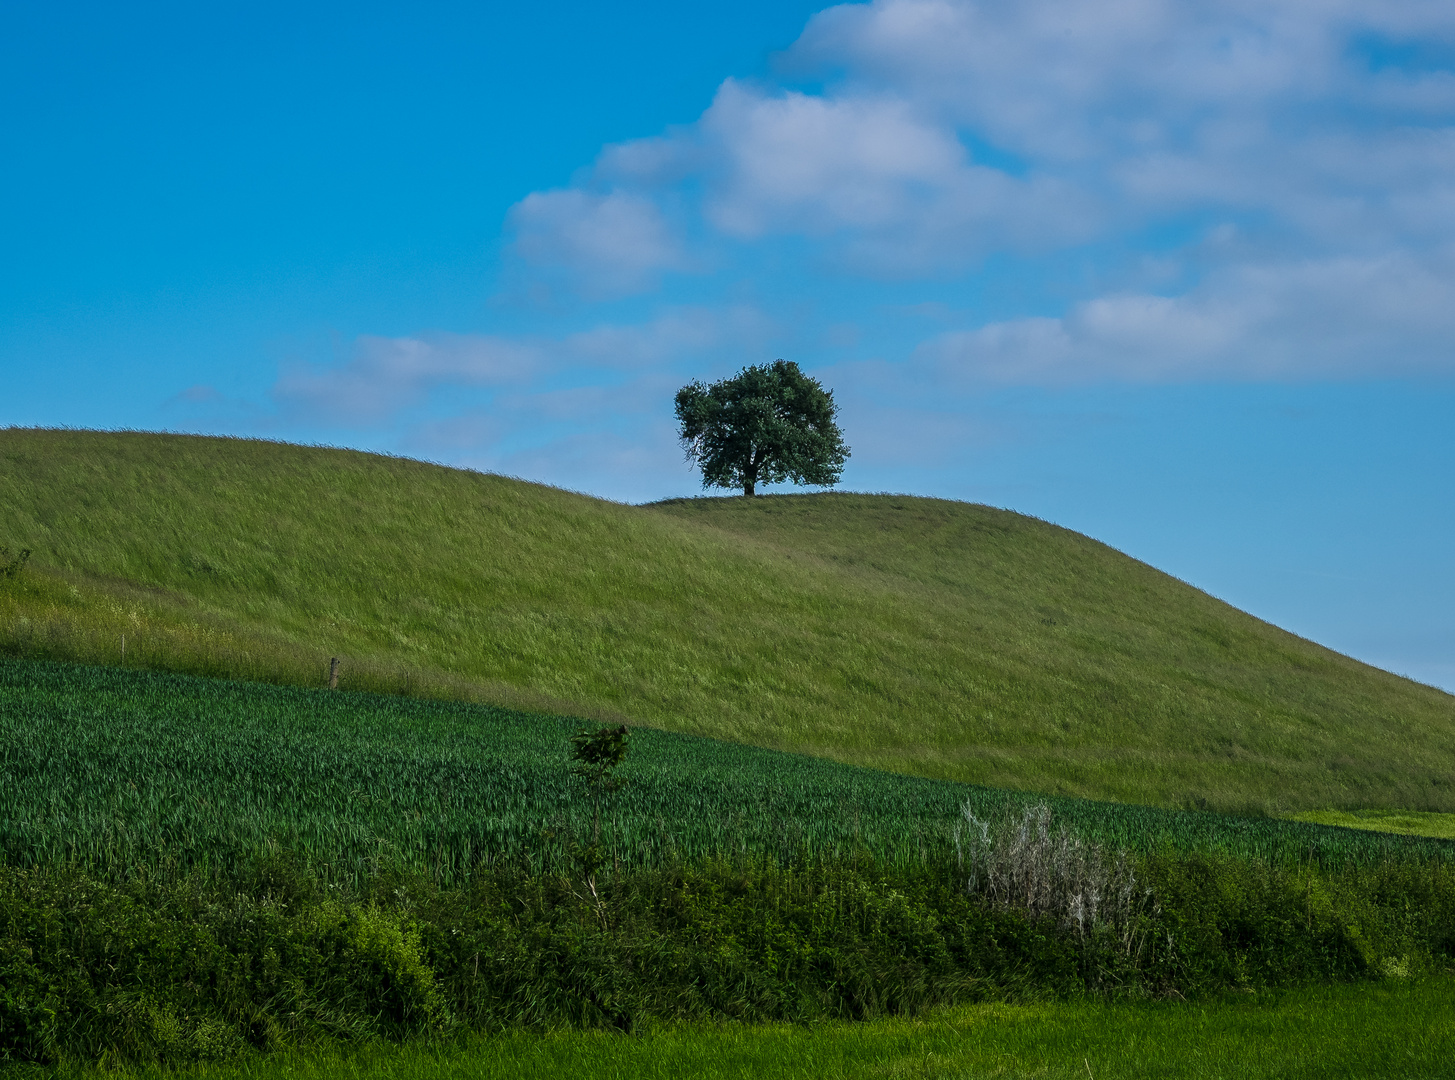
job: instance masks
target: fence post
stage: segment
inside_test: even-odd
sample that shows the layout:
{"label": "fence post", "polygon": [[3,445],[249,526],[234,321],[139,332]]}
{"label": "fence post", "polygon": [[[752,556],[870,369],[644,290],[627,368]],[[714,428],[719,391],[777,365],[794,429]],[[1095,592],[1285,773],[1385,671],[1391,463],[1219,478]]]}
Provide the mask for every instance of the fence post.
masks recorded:
{"label": "fence post", "polygon": [[340,658],[334,657],[330,662],[329,676],[328,685],[330,689],[336,689],[338,682],[338,675],[340,664]]}

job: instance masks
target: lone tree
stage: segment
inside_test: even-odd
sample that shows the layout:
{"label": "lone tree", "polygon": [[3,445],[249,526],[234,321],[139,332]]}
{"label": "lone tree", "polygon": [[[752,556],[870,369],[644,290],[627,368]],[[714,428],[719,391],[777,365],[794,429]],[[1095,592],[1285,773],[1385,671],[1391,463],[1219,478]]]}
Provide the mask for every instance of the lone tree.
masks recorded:
{"label": "lone tree", "polygon": [[687,459],[701,467],[704,487],[741,487],[745,496],[754,496],[756,484],[783,482],[830,486],[838,482],[850,451],[835,420],[837,409],[830,391],[801,372],[797,364],[779,359],[770,364],[746,367],[737,376],[705,386],[695,381],[676,394],[675,407]]}
{"label": "lone tree", "polygon": [[593,853],[599,844],[602,795],[618,791],[626,782],[612,774],[626,757],[628,732],[626,724],[616,728],[596,728],[584,727],[571,737],[573,765],[572,771],[586,781],[592,790],[594,806],[592,844]]}

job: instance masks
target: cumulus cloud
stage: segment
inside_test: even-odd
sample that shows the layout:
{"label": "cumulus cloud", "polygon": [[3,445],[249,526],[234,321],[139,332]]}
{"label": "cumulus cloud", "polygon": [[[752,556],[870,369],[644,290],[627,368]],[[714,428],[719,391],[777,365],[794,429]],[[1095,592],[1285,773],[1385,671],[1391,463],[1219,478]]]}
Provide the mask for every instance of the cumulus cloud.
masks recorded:
{"label": "cumulus cloud", "polygon": [[[393,427],[409,449],[502,470],[588,478],[605,469],[637,470],[670,451],[670,392],[688,377],[712,377],[775,354],[839,364],[845,408],[856,415],[865,454],[888,461],[896,439],[871,433],[903,427],[946,447],[972,439],[953,407],[956,386],[1340,378],[1455,372],[1455,6],[1418,0],[1381,6],[1365,0],[876,0],[822,11],[781,59],[778,82],[726,79],[695,122],[606,148],[572,185],[528,194],[508,215],[514,263],[529,283],[599,301],[672,288],[688,272],[705,304],[667,304],[637,323],[613,319],[542,334],[360,337],[341,361],[287,366],[271,392],[283,415],[329,426]],[[896,279],[891,303],[838,307],[819,277],[823,267],[872,280]],[[863,383],[871,371],[922,392],[915,401]],[[916,345],[926,328],[913,312],[933,312],[940,332]],[[724,297],[773,295],[771,312]],[[915,281],[933,279],[939,289],[916,305]],[[740,276],[720,283],[705,274],[716,266]]]}
{"label": "cumulus cloud", "polygon": [[[1455,236],[1455,6],[1422,0],[1390,5],[1355,0],[876,0],[821,11],[781,60],[783,78],[810,80],[818,89],[727,79],[696,123],[605,149],[578,187],[531,195],[514,210],[521,253],[539,267],[610,278],[622,292],[648,290],[710,249],[748,250],[786,236],[805,243],[808,257],[857,274],[905,279],[975,273],[991,255],[1021,259],[1031,277],[1057,274],[1057,259],[1121,260],[1114,288],[1092,274],[1060,319],[999,318],[944,339],[936,349],[969,348],[987,370],[1114,372],[1131,379],[1170,373],[1423,370],[1450,362],[1418,327],[1444,324],[1438,311],[1415,310],[1416,302],[1448,303],[1446,252]],[[1295,360],[1300,341],[1318,345],[1322,360]],[[1166,279],[1183,281],[1185,296],[1158,296]],[[1174,238],[1236,236],[1236,244]]]}
{"label": "cumulus cloud", "polygon": [[830,98],[793,92],[770,96],[729,80],[699,123],[702,135],[717,149],[703,205],[704,218],[721,233],[737,238],[754,239],[773,232],[844,239],[846,253],[860,265],[894,273],[980,255],[998,246],[1025,247],[1049,241],[1064,243],[1087,237],[1099,214],[1094,200],[1048,176],[1014,177],[1001,170],[977,164],[954,130],[920,115],[913,103],[889,95],[848,93]]}

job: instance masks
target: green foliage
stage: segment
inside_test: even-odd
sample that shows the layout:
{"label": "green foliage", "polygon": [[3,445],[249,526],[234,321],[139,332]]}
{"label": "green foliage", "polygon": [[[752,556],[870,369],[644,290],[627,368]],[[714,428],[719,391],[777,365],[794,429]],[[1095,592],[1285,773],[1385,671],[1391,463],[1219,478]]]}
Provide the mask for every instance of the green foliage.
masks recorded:
{"label": "green foliage", "polygon": [[573,772],[585,779],[597,793],[618,790],[624,782],[612,775],[626,757],[628,729],[625,724],[618,727],[582,728],[571,736],[573,767]]}
{"label": "green foliage", "polygon": [[601,885],[610,921],[564,877],[496,866],[451,889],[409,875],[379,874],[357,890],[337,890],[288,858],[264,859],[223,887],[197,877],[112,884],[72,871],[0,871],[0,1059],[185,1062],[310,1043],[447,1032],[576,1027],[639,1031],[665,1021],[817,1022],[921,1014],[932,1007],[982,999],[1201,997],[1340,980],[1398,979],[1451,968],[1455,881],[1446,868],[1405,866],[1321,874],[1230,859],[1166,855],[1148,858],[1139,868],[1157,888],[1158,904],[1143,913],[1143,946],[1129,953],[1114,938],[1078,935],[1005,905],[988,905],[970,895],[952,864],[895,870],[854,858],[779,866],[742,859],[676,864],[610,876]]}
{"label": "green foliage", "polygon": [[614,772],[626,757],[628,728],[624,725],[614,728],[581,728],[571,738],[573,759],[576,763],[572,771],[586,781],[591,789],[593,800],[593,821],[588,876],[590,887],[595,892],[594,878],[589,876],[604,862],[600,853],[601,806],[603,796],[620,790],[627,782]]}
{"label": "green foliage", "polygon": [[771,364],[745,367],[737,376],[705,386],[696,381],[681,389],[675,398],[675,411],[687,457],[701,467],[704,487],[742,488],[745,496],[754,496],[757,483],[792,483],[831,486],[839,481],[849,450],[838,427],[832,393],[801,372],[796,363],[779,360]]}
{"label": "green foliage", "polygon": [[1447,839],[1455,839],[1455,814],[1412,811],[1408,810],[1366,810],[1342,811],[1327,810],[1302,812],[1291,816],[1293,820],[1343,827]]}
{"label": "green foliage", "polygon": [[[71,871],[21,872],[0,866],[0,970],[5,988],[0,1006],[0,1059],[158,1060],[181,1061],[232,1056],[248,1045],[268,1050],[311,1038],[355,1039],[441,1029],[449,1017],[433,971],[426,965],[418,924],[400,909],[322,897],[318,882],[281,870],[312,896],[302,903],[261,892],[208,889],[195,879],[163,885],[141,880],[120,888]],[[260,876],[277,879],[280,869]]]}

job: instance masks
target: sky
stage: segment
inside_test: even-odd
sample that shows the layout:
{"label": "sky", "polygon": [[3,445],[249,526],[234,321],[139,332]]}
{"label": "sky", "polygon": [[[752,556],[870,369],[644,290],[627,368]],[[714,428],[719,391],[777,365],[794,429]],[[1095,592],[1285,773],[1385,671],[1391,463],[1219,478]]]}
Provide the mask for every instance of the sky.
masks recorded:
{"label": "sky", "polygon": [[701,492],[673,428],[674,390],[782,356],[832,388],[852,455],[840,486],[992,503],[1080,530],[1297,634],[1431,685],[1455,686],[1455,6],[1444,0],[889,0],[829,7],[790,0],[613,3],[86,4],[0,0],[0,425],[188,431],[358,447],[506,474],[632,503]]}

